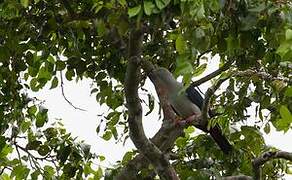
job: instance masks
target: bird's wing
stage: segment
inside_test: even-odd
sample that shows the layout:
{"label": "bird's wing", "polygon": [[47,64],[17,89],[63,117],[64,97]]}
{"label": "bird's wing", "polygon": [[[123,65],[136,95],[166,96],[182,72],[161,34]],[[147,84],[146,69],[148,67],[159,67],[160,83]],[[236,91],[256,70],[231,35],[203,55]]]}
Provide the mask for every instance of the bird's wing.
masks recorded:
{"label": "bird's wing", "polygon": [[204,100],[202,96],[194,87],[191,86],[187,88],[186,91],[187,96],[192,102],[193,103],[197,105],[201,110],[203,105]]}
{"label": "bird's wing", "polygon": [[[232,150],[232,146],[231,145],[227,139],[223,134],[219,126],[218,125],[214,125],[216,126],[210,128],[209,131],[208,130],[206,126],[203,127],[201,126],[196,127],[206,132],[208,132],[209,132],[212,137],[218,145],[223,152],[227,154]],[[201,110],[204,102],[204,100],[202,96],[194,87],[191,86],[186,89],[186,91],[187,97],[195,104],[196,104]],[[208,114],[209,114],[210,117],[213,117],[213,113],[209,110]]]}
{"label": "bird's wing", "polygon": [[[204,101],[204,99],[200,93],[192,86],[189,86],[186,90],[187,97],[195,104],[202,110],[203,105]],[[214,112],[212,112],[209,108],[208,113],[208,114],[210,117],[214,117]]]}

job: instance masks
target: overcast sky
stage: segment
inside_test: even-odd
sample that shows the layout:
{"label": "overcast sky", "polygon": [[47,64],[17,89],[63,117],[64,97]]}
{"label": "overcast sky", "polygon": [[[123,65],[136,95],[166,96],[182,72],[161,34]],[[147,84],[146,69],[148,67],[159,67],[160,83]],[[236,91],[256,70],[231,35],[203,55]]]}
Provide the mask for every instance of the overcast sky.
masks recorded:
{"label": "overcast sky", "polygon": [[[121,142],[117,144],[114,140],[109,141],[105,141],[96,134],[96,128],[102,118],[97,116],[97,115],[107,111],[106,107],[102,107],[96,102],[95,95],[90,96],[91,86],[90,88],[91,80],[86,80],[78,81],[78,84],[74,81],[66,81],[65,79],[64,88],[66,97],[75,105],[86,110],[85,112],[75,109],[66,102],[62,95],[60,87],[51,90],[47,87],[36,93],[31,91],[30,95],[36,97],[41,100],[45,100],[44,106],[49,109],[49,117],[51,122],[58,117],[62,119],[67,130],[72,133],[73,136],[78,136],[80,140],[85,140],[86,143],[91,145],[91,149],[93,153],[104,155],[106,158],[104,165],[114,164],[116,161],[121,160],[125,152],[134,147],[129,139],[124,147]],[[272,129],[271,133],[264,136],[267,144],[272,145],[282,150],[292,152],[292,144],[291,142],[292,132],[284,134],[281,132],[277,132]],[[157,132],[162,122],[158,120],[157,108],[149,115],[143,119],[144,127],[147,136],[152,137]],[[211,67],[210,63],[207,70],[204,75],[217,69],[218,64],[213,61]],[[146,82],[148,89],[155,94],[154,88],[150,81]],[[210,84],[207,83],[200,87],[204,93]],[[292,179],[292,176],[287,177],[286,179]]]}

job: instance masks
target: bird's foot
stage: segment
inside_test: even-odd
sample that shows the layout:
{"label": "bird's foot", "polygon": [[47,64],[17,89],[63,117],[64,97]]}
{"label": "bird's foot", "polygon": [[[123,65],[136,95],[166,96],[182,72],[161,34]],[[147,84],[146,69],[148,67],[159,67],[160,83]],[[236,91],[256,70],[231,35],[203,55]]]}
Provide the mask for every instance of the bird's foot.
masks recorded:
{"label": "bird's foot", "polygon": [[181,117],[176,118],[176,122],[175,123],[180,126],[184,126],[192,124],[195,119],[196,119],[197,115],[192,115],[184,119],[180,118]]}
{"label": "bird's foot", "polygon": [[178,116],[176,116],[176,118],[174,120],[175,125],[180,125],[180,122],[183,121],[183,118],[182,118]]}

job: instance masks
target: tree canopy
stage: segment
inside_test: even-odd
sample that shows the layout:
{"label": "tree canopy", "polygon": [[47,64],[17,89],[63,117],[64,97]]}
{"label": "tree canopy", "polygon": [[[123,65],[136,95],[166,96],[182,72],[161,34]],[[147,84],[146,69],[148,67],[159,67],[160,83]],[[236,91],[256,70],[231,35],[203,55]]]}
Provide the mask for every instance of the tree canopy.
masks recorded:
{"label": "tree canopy", "polygon": [[[41,177],[45,179],[151,179],[160,177],[162,179],[230,179],[234,178],[255,179],[277,179],[286,173],[291,173],[292,154],[266,145],[262,133],[269,134],[271,127],[284,132],[291,131],[292,111],[292,5],[289,1],[271,0],[148,0],[90,0],[84,1],[70,0],[5,0],[0,2],[0,163],[1,179],[37,179]],[[47,111],[40,101],[28,95],[28,91],[41,91],[46,84],[52,88],[63,87],[64,79],[77,81],[87,78],[92,80],[93,88],[89,91],[96,96],[97,104],[109,106],[110,111],[102,117],[106,122],[105,129],[95,128],[105,140],[131,138],[137,149],[126,153],[122,160],[112,167],[102,168],[92,163],[104,160],[103,156],[90,151],[91,146],[79,141],[67,132],[61,121],[51,123],[48,118]],[[176,116],[166,100],[153,71],[158,67],[165,67],[177,77],[181,77],[186,88],[190,85],[198,86],[206,82],[213,82],[206,93],[202,116],[197,119],[207,120],[209,127],[219,125],[234,148],[232,154],[224,155],[207,133],[194,134],[194,126],[177,126],[175,122]],[[161,113],[156,117],[163,119],[161,128],[153,138],[145,137],[142,121],[155,108],[161,108]],[[207,66],[215,63],[216,59],[220,61],[220,67],[215,71],[200,79],[196,78],[206,70]],[[146,77],[151,78],[159,98],[159,105],[145,85]],[[209,108],[217,114],[214,118],[208,119],[206,112]],[[139,91],[147,94],[148,99],[141,99]],[[148,107],[143,115],[141,103],[145,103]],[[218,94],[220,85],[225,87]],[[255,115],[250,116],[251,108]]]}

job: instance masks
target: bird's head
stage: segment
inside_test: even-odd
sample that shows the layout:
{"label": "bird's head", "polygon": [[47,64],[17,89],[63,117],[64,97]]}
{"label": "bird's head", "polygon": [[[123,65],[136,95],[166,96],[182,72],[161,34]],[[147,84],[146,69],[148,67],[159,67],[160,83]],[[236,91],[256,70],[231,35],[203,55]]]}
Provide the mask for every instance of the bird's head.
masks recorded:
{"label": "bird's head", "polygon": [[178,90],[182,88],[182,84],[178,82],[172,74],[172,73],[167,70],[166,68],[161,67],[155,70],[155,74],[157,75],[159,79],[161,84],[163,85],[165,89],[171,93],[173,92],[177,92]]}

